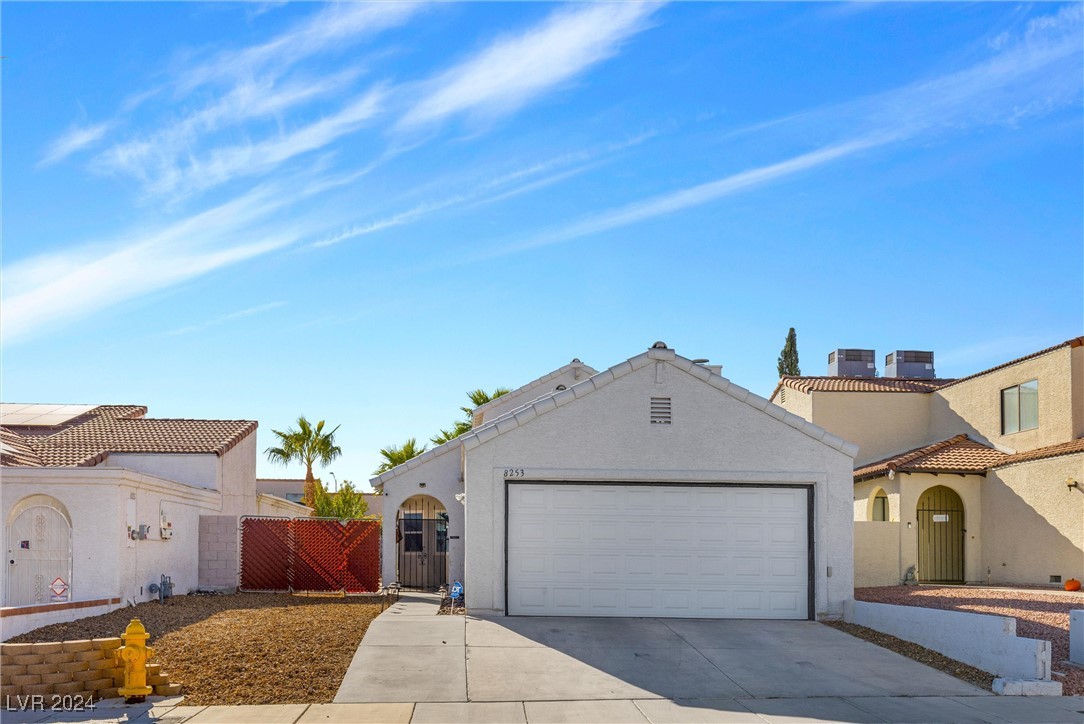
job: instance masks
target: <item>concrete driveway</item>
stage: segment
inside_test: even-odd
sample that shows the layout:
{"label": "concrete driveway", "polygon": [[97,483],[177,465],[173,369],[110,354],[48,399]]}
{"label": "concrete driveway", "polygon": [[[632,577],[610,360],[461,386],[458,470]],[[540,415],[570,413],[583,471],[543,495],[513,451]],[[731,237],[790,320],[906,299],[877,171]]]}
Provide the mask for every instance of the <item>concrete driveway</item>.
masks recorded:
{"label": "concrete driveway", "polygon": [[665,699],[670,700],[736,700],[815,697],[916,697],[985,696],[989,693],[911,660],[815,622],[787,621],[570,618],[481,618],[470,616],[436,616],[436,597],[406,596],[371,624],[336,697],[336,702],[537,702]]}

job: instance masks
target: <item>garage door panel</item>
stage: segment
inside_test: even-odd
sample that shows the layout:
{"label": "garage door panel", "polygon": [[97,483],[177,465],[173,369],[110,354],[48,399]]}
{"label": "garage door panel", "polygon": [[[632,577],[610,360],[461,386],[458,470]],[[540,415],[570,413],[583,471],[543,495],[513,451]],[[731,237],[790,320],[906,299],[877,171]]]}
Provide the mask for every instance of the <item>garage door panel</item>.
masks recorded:
{"label": "garage door panel", "polygon": [[511,614],[554,615],[806,618],[808,603],[808,534],[807,493],[806,489],[772,488],[531,484],[512,484],[509,489],[508,604]]}

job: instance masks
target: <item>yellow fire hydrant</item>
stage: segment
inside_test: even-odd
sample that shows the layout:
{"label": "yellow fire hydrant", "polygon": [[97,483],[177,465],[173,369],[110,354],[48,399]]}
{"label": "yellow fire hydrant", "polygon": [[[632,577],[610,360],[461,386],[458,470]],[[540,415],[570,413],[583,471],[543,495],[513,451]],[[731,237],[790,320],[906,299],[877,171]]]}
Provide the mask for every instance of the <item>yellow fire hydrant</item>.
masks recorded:
{"label": "yellow fire hydrant", "polygon": [[131,620],[122,637],[125,645],[119,648],[115,654],[117,661],[123,663],[125,674],[125,685],[117,691],[120,695],[125,697],[127,703],[139,703],[145,701],[145,697],[153,692],[153,688],[147,685],[146,665],[149,659],[154,656],[154,649],[145,644],[150,635],[137,617]]}

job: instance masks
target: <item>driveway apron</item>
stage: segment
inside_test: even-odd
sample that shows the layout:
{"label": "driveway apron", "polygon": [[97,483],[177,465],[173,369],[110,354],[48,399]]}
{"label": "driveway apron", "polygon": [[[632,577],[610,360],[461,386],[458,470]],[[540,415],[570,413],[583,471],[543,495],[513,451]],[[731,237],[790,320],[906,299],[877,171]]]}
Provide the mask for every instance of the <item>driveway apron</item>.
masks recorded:
{"label": "driveway apron", "polygon": [[815,697],[909,697],[990,696],[986,692],[936,670],[823,625],[806,621],[706,620],[632,618],[585,618],[437,616],[439,601],[434,594],[408,594],[373,621],[363,639],[334,701],[339,702],[491,702],[642,700],[743,700]]}

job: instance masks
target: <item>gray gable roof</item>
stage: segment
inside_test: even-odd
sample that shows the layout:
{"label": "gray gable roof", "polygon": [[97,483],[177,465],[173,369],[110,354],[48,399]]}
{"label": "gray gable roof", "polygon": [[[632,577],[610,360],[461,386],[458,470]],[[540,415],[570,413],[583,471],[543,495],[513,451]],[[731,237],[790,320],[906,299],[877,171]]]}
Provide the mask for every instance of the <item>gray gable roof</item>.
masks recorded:
{"label": "gray gable roof", "polygon": [[670,348],[653,348],[595,375],[564,390],[554,391],[511,410],[474,430],[464,434],[372,479],[371,483],[378,486],[402,473],[416,468],[439,456],[461,447],[468,451],[481,445],[544,414],[592,393],[617,379],[657,361],[663,361],[702,380],[737,400],[771,416],[810,437],[853,458],[860,447],[780,407],[715,373],[705,367],[679,355]]}
{"label": "gray gable roof", "polygon": [[568,372],[573,372],[580,369],[591,375],[597,374],[596,370],[575,358],[569,363],[549,373],[511,391],[505,395],[492,400],[474,409],[474,414],[482,413],[500,404],[504,404],[510,399],[532,391],[559,377]]}

